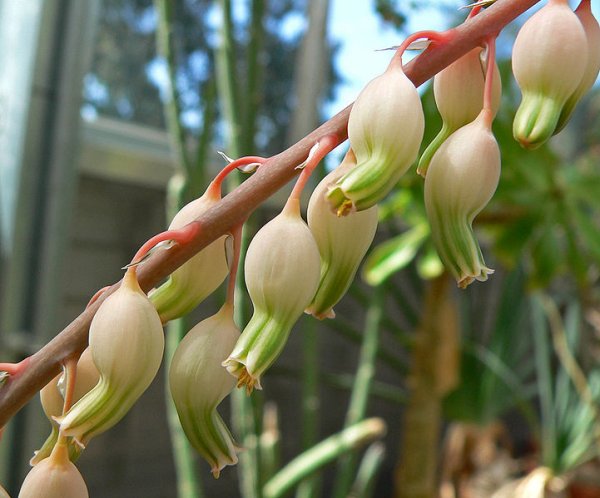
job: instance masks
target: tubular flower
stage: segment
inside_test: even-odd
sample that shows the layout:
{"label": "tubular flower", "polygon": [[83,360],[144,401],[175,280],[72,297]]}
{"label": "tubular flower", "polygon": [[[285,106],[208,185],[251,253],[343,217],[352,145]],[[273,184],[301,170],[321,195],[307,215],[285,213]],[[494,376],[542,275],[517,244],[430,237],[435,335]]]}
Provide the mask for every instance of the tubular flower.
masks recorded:
{"label": "tubular flower", "polygon": [[582,0],[575,12],[583,27],[586,35],[588,54],[587,63],[584,75],[575,91],[567,100],[562,110],[556,129],[555,133],[561,130],[567,123],[577,103],[587,92],[593,85],[598,75],[600,68],[600,25],[592,13],[590,0]]}
{"label": "tubular flower", "polygon": [[555,131],[564,106],[569,98],[575,93],[583,78],[588,62],[588,51],[586,35],[581,22],[569,7],[567,0],[550,0],[548,4],[538,11],[523,25],[514,43],[512,65],[514,74],[522,92],[522,100],[515,116],[513,127],[514,138],[527,148],[536,148],[549,139]]}
{"label": "tubular flower", "polygon": [[340,178],[328,191],[328,200],[341,216],[353,210],[364,210],[376,204],[391,190],[417,157],[424,130],[424,115],[419,95],[414,85],[405,75],[400,65],[391,65],[384,73],[370,82],[360,93],[349,116],[348,133],[350,144],[357,158],[357,166]]}
{"label": "tubular flower", "polygon": [[260,388],[260,376],[273,363],[284,347],[292,327],[315,294],[319,280],[320,261],[318,247],[309,229],[300,216],[299,201],[290,199],[281,214],[262,227],[249,245],[245,265],[245,278],[249,294],[254,307],[254,312],[230,356],[223,364],[231,374],[238,378],[238,387],[245,385],[248,393],[255,387]]}
{"label": "tubular flower", "polygon": [[[456,130],[475,120],[482,109],[485,83],[486,62],[481,58],[485,49],[477,47],[444,69],[435,76],[433,85],[435,101],[443,122],[441,130],[424,152],[420,159],[417,171],[420,175],[425,176],[431,159],[442,143]],[[499,107],[502,93],[500,72],[494,61],[494,69],[492,103],[492,109],[495,116]]]}
{"label": "tubular flower", "polygon": [[30,470],[24,481],[18,496],[20,498],[86,498],[89,496],[87,488],[83,478],[76,467],[69,459],[67,447],[64,442],[59,442],[54,448],[50,456],[44,459]]}
{"label": "tubular flower", "polygon": [[[65,381],[65,373],[60,373],[40,391],[40,397],[43,410],[45,414],[50,421],[52,426],[51,434],[48,437],[40,449],[34,453],[34,457],[30,461],[30,465],[35,465],[50,455],[58,439],[59,427],[53,417],[60,417],[63,413]],[[93,361],[90,349],[86,348],[77,362],[75,386],[73,396],[73,402],[76,402],[91,390],[99,381],[99,373]],[[70,439],[67,439],[67,447],[71,461],[76,461],[81,452],[81,447]]]}
{"label": "tubular flower", "polygon": [[233,320],[233,307],[229,304],[225,304],[218,313],[204,320],[191,329],[179,345],[173,357],[169,372],[169,382],[172,396],[183,428],[192,445],[211,465],[213,476],[218,477],[221,470],[227,465],[236,465],[238,448],[225,424],[217,411],[217,407],[235,386],[235,380],[221,364],[228,357],[241,333]]}
{"label": "tubular flower", "polygon": [[153,380],[161,363],[164,347],[164,338],[161,321],[153,305],[139,286],[135,273],[135,268],[130,268],[126,273],[120,287],[102,303],[90,325],[89,344],[93,360],[100,374],[100,382],[84,396],[62,417],[55,419],[59,422],[61,431],[64,435],[73,437],[84,447],[91,438],[109,429],[121,420]]}
{"label": "tubular flower", "polygon": [[439,255],[446,268],[454,275],[460,288],[464,288],[474,280],[484,281],[494,271],[485,266],[479,245],[472,231],[472,223],[475,217],[490,200],[498,184],[500,172],[500,153],[499,148],[482,111],[476,120],[453,133],[442,145],[433,157],[425,181],[425,204],[428,217],[430,221],[433,240]]}
{"label": "tubular flower", "polygon": [[[163,323],[182,316],[188,313],[213,292],[224,280],[228,273],[225,245],[226,236],[225,235],[210,244],[171,274],[168,281],[148,295],[158,311]],[[174,217],[169,227],[173,230],[182,228],[191,222],[212,206],[219,202],[220,197],[210,189],[201,197],[192,201],[182,208]]]}
{"label": "tubular flower", "polygon": [[316,294],[306,312],[320,319],[335,317],[333,307],[341,300],[353,280],[359,265],[373,240],[378,225],[378,208],[374,206],[363,211],[350,213],[342,218],[333,213],[325,195],[328,188],[356,165],[356,159],[351,148],[340,166],[324,178],[312,193],[308,207],[308,225],[317,243],[321,258],[321,272],[319,285]]}

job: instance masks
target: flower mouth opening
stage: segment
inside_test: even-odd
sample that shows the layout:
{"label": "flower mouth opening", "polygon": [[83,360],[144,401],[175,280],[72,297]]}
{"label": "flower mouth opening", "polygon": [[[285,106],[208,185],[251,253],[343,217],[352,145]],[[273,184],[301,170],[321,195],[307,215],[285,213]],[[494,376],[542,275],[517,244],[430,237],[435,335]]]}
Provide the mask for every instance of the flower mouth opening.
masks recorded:
{"label": "flower mouth opening", "polygon": [[260,378],[251,374],[244,363],[238,359],[234,358],[229,358],[222,363],[222,364],[230,374],[237,378],[236,388],[241,388],[245,386],[246,394],[250,395],[254,389],[263,390],[260,382]]}

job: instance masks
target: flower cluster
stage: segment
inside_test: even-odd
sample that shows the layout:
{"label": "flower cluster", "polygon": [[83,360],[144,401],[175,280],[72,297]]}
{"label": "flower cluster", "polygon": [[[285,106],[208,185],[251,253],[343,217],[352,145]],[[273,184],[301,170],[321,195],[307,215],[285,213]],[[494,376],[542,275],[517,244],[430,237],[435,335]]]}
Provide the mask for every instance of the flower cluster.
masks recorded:
{"label": "flower cluster", "polygon": [[[79,360],[42,390],[42,406],[52,425],[52,434],[30,462],[35,466],[24,482],[20,496],[59,496],[88,496],[82,479],[73,463],[91,439],[118,423],[152,382],[161,364],[164,347],[163,324],[188,313],[219,287],[229,273],[229,286],[225,302],[218,312],[195,325],[180,342],[169,367],[169,387],[185,434],[195,449],[207,460],[216,478],[225,466],[237,464],[240,448],[216,409],[237,385],[249,392],[260,388],[263,375],[283,351],[293,327],[304,312],[320,319],[335,317],[334,308],[346,293],[376,233],[378,221],[378,205],[417,159],[424,131],[424,115],[419,93],[404,72],[401,58],[406,42],[385,72],[364,87],[351,111],[348,123],[349,148],[341,164],[327,175],[314,190],[308,204],[307,223],[302,219],[300,195],[314,167],[339,144],[339,137],[323,136],[308,153],[299,178],[283,210],[256,233],[248,248],[243,271],[254,314],[246,325],[234,323],[234,292],[240,248],[241,225],[231,229],[234,246],[233,255],[226,249],[227,234],[219,238],[170,275],[169,280],[146,295],[139,286],[135,268],[145,260],[135,257],[118,289],[102,301],[89,329],[89,347]],[[484,281],[494,271],[487,267],[473,229],[474,220],[491,199],[497,187],[501,171],[500,151],[491,127],[501,101],[501,83],[495,60],[495,39],[488,38],[484,47],[474,48],[438,74],[434,81],[434,98],[443,122],[442,129],[422,155],[417,170],[424,178],[424,200],[432,238],[441,261],[463,289],[475,280]],[[525,147],[536,148],[565,125],[577,102],[592,85],[600,67],[600,29],[586,0],[573,13],[566,0],[551,0],[522,27],[514,46],[513,71],[524,96],[514,120],[514,137]],[[158,239],[184,243],[198,217],[221,201],[220,185],[226,173],[221,172],[204,195],[185,206],[172,220],[168,231],[150,240],[137,254],[143,256]],[[240,158],[226,168],[227,173],[240,165],[264,167],[262,158]]]}
{"label": "flower cluster", "polygon": [[561,130],[568,120],[576,104],[592,85],[596,79],[600,68],[600,28],[592,14],[589,0],[583,0],[575,13],[571,10],[567,0],[551,0],[524,24],[515,41],[512,62],[513,72],[522,92],[522,100],[515,117],[513,130],[515,138],[526,148],[536,148],[545,142],[554,134]]}

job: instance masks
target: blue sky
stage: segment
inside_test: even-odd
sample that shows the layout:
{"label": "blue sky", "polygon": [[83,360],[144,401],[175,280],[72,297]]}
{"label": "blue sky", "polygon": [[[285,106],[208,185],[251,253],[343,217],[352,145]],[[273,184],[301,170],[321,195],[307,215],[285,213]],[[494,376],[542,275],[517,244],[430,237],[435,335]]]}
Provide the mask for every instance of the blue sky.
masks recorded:
{"label": "blue sky", "polygon": [[345,81],[338,88],[336,101],[327,107],[327,112],[333,114],[356,99],[361,88],[369,81],[384,71],[391,57],[392,52],[379,50],[400,44],[407,33],[425,29],[443,29],[447,24],[439,9],[423,9],[410,16],[407,28],[404,33],[399,33],[393,28],[385,27],[374,11],[373,2],[362,0],[332,0],[331,6],[329,31],[331,39],[342,42],[336,63],[339,71]]}

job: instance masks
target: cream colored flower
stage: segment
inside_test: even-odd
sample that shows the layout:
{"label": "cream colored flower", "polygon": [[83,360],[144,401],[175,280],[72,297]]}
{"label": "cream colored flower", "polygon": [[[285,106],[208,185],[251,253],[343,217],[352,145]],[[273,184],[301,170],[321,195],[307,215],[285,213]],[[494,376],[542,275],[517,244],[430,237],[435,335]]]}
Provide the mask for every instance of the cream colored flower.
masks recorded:
{"label": "cream colored flower", "polygon": [[423,136],[424,126],[424,117],[420,97],[414,85],[405,75],[400,65],[396,64],[389,67],[386,72],[374,79],[362,90],[353,106],[349,117],[348,130],[349,141],[357,159],[357,166],[339,179],[330,189],[328,195],[329,201],[339,214],[345,214],[355,209],[360,211],[373,206],[387,195],[416,159]]}
{"label": "cream colored flower", "polygon": [[306,312],[320,319],[335,317],[333,306],[337,304],[344,295],[354,279],[357,270],[375,235],[378,222],[377,205],[360,212],[354,212],[341,217],[332,212],[331,207],[326,198],[327,191],[339,178],[356,166],[356,159],[351,148],[340,165],[322,180],[312,193],[308,207],[308,225],[317,243],[321,258],[321,272],[319,285],[316,294]]}
{"label": "cream colored flower", "polygon": [[231,304],[225,304],[218,313],[202,321],[189,331],[179,345],[173,357],[169,372],[169,383],[172,396],[183,428],[193,447],[209,462],[214,476],[218,477],[221,470],[227,465],[236,465],[239,448],[235,443],[228,429],[217,411],[217,407],[235,386],[235,380],[222,365],[232,351],[240,333],[233,319],[233,310]]}
{"label": "cream colored flower", "polygon": [[425,181],[425,204],[433,239],[438,253],[445,266],[455,277],[459,286],[464,288],[474,280],[486,280],[488,275],[494,271],[486,266],[477,240],[472,229],[472,224],[475,217],[488,203],[497,187],[500,173],[500,153],[498,145],[482,112],[476,120],[453,133],[442,145],[433,157]]}
{"label": "cream colored flower", "polygon": [[515,116],[513,127],[514,138],[527,148],[536,148],[549,139],[555,131],[564,106],[569,98],[575,93],[584,76],[588,62],[588,51],[586,34],[580,21],[570,8],[566,0],[551,0],[523,25],[514,43],[512,62],[513,72],[523,94],[521,103]]}
{"label": "cream colored flower", "polygon": [[562,110],[555,132],[556,133],[562,129],[567,123],[577,103],[588,91],[593,85],[597,78],[600,68],[600,27],[591,10],[591,2],[588,0],[582,0],[575,12],[583,27],[585,32],[587,43],[588,55],[586,68],[583,77],[574,93],[568,98]]}
{"label": "cream colored flower", "polygon": [[[60,373],[40,391],[40,399],[44,413],[51,423],[52,427],[51,433],[46,440],[40,449],[34,453],[34,457],[30,461],[30,465],[35,465],[49,456],[56,443],[58,436],[58,424],[53,418],[61,416],[63,412],[65,383],[65,373]],[[72,402],[75,403],[91,390],[99,382],[99,373],[93,361],[90,349],[86,348],[78,360],[76,370],[76,379]],[[81,447],[68,437],[67,446],[71,461],[76,461],[81,452]]]}
{"label": "cream colored flower", "polygon": [[[434,154],[443,142],[456,130],[475,120],[483,108],[486,66],[482,57],[485,50],[478,46],[434,76],[434,93],[435,101],[443,122],[441,130],[424,152],[420,159],[417,171],[420,175],[425,176],[430,161]],[[500,73],[494,61],[492,104],[493,115],[496,114],[500,104],[502,90]]]}
{"label": "cream colored flower", "polygon": [[[226,235],[211,243],[170,275],[168,281],[158,288],[152,291],[149,296],[157,309],[163,323],[182,316],[188,313],[217,289],[227,276],[228,272],[225,245]],[[204,212],[219,202],[220,198],[211,191],[207,191],[203,196],[190,202],[179,211],[173,219],[169,227],[170,230],[180,229],[197,218]]]}
{"label": "cream colored flower", "polygon": [[67,447],[64,442],[56,445],[50,456],[44,459],[31,469],[24,481],[18,496],[20,498],[87,498],[89,495],[86,485],[80,473],[73,463],[69,460]]}
{"label": "cream colored flower", "polygon": [[223,364],[231,374],[238,378],[238,386],[245,386],[249,392],[255,387],[260,388],[260,377],[279,355],[285,344],[292,327],[315,295],[319,279],[320,258],[317,245],[311,232],[300,216],[298,200],[288,203],[282,212],[258,231],[249,246],[245,263],[245,280],[254,308],[253,316],[245,328],[232,353]]}
{"label": "cream colored flower", "polygon": [[100,382],[84,396],[62,417],[58,418],[61,432],[67,436],[71,436],[85,446],[91,438],[109,429],[121,420],[153,380],[161,364],[164,348],[164,336],[160,319],[154,307],[140,287],[135,276],[135,268],[130,268],[126,273],[120,287],[102,303],[91,323],[89,335],[89,346],[93,360],[100,374]]}

